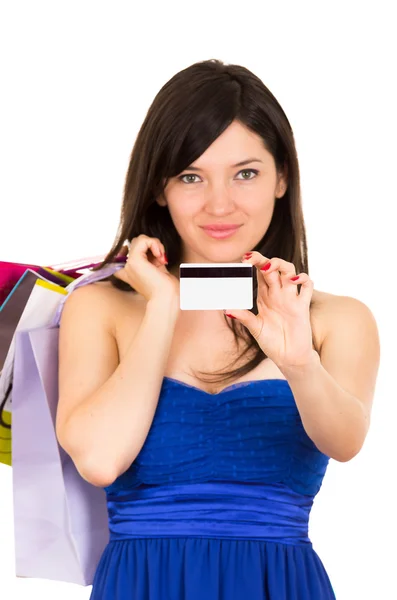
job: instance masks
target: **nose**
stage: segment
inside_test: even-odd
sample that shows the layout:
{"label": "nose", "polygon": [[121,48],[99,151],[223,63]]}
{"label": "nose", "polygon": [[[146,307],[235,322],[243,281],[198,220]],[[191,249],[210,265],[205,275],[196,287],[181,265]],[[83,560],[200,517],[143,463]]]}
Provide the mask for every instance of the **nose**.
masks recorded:
{"label": "nose", "polygon": [[234,202],[231,191],[225,182],[220,182],[216,183],[212,183],[205,192],[205,209],[212,214],[224,214],[234,210]]}

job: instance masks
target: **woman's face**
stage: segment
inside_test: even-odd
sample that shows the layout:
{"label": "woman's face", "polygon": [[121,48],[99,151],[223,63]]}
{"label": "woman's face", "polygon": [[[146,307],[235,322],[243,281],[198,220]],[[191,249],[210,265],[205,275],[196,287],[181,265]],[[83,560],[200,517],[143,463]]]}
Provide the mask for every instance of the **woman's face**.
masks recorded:
{"label": "woman's face", "polygon": [[[276,197],[282,197],[286,190],[286,180],[277,174],[273,157],[264,147],[261,138],[239,122],[235,120],[193,164],[178,175],[170,179],[164,191],[164,196],[156,201],[162,206],[167,205],[175,227],[182,240],[183,247],[182,262],[240,262],[242,255],[256,246],[267,230],[272,217]],[[233,234],[223,239],[210,236],[202,227],[214,224],[240,225]]]}

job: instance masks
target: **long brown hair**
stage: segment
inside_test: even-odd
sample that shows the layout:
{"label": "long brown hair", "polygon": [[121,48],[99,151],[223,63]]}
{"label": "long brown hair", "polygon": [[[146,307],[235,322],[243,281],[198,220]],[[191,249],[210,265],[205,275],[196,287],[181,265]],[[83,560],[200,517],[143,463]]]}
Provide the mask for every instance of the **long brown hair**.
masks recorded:
{"label": "long brown hair", "polygon": [[[162,195],[169,178],[177,176],[202,154],[233,121],[237,120],[261,137],[265,147],[273,156],[278,173],[284,173],[288,178],[288,187],[283,197],[276,199],[272,220],[264,236],[254,249],[268,257],[276,256],[293,263],[297,271],[309,274],[306,235],[301,200],[299,165],[292,128],[280,104],[260,79],[246,68],[238,65],[228,65],[219,60],[213,59],[196,63],[175,74],[160,90],[149,109],[133,146],[125,182],[119,227],[113,246],[100,265],[92,270],[97,270],[112,262],[121,249],[125,240],[129,240],[141,234],[159,238],[164,245],[170,269],[182,261],[182,244],[167,207],[160,207],[155,199]],[[238,364],[245,355],[252,356],[243,366],[228,371],[220,370],[214,373],[199,371],[201,382],[222,382],[240,378],[258,365],[266,356],[248,330],[236,321],[225,318],[234,335],[237,348],[242,339],[246,348],[229,366]],[[132,287],[112,275],[109,279],[115,287],[130,292]],[[251,312],[258,314],[256,299],[257,283],[254,276],[254,306]],[[313,347],[318,351],[314,338]]]}

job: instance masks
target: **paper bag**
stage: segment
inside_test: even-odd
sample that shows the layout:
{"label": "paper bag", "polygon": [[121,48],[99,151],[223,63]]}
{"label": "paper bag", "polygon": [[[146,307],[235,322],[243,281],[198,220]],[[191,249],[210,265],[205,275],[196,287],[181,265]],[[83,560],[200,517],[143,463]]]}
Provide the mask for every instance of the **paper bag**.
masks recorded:
{"label": "paper bag", "polygon": [[[102,278],[122,267],[126,259],[124,255],[118,255],[112,264],[94,273],[89,270],[98,263],[86,263],[87,259],[81,259],[61,266],[65,270],[57,271],[49,267],[36,267],[32,270],[25,265],[18,263],[8,263],[0,262],[0,283],[3,287],[2,291],[11,289],[0,307],[0,462],[12,466],[11,446],[12,429],[12,390],[15,335],[15,330],[24,330],[47,326],[52,322],[57,323],[57,316],[61,311],[63,304],[60,300],[60,294],[66,297],[74,288],[84,284],[88,277],[90,282]],[[55,312],[59,305],[59,313]]]}
{"label": "paper bag", "polygon": [[11,450],[12,396],[15,343],[15,332],[45,326],[52,322],[61,298],[68,293],[64,288],[41,278],[34,272],[27,270],[21,278],[14,290],[10,298],[8,298],[3,309],[0,314],[0,355],[2,360],[0,376],[0,462],[10,465],[12,464]]}
{"label": "paper bag", "polygon": [[[101,555],[109,539],[108,520],[105,491],[88,483],[81,477],[70,458],[59,445],[56,438],[55,428],[58,397],[58,339],[61,310],[58,310],[55,321],[49,326],[26,331],[17,331],[15,337],[12,450],[13,454],[13,481],[16,569],[16,576],[52,579],[84,585],[91,585]],[[83,277],[78,286],[106,277],[123,266],[113,264],[106,268]]]}

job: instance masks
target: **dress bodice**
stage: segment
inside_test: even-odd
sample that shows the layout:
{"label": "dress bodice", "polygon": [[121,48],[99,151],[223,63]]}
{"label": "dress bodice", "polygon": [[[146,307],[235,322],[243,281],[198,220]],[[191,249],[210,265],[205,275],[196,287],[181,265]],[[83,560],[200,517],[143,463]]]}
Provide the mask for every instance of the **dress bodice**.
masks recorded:
{"label": "dress bodice", "polygon": [[141,450],[129,468],[106,488],[110,539],[96,573],[91,600],[121,600],[128,589],[141,600],[240,600],[246,598],[289,600],[303,598],[310,600],[335,600],[335,595],[322,562],[313,548],[308,534],[310,511],[326,470],[329,458],[318,450],[304,430],[290,386],[285,379],[269,379],[236,383],[215,395],[165,376],[151,427]]}
{"label": "dress bodice", "polygon": [[313,496],[319,491],[330,458],[319,451],[305,431],[289,383],[283,379],[270,379],[242,382],[229,386],[217,394],[212,394],[178,380],[164,377],[158,403],[150,430],[141,450],[127,471],[118,477],[105,491],[112,494],[137,487],[143,484],[152,485],[179,484],[222,481],[284,484],[298,493]]}

